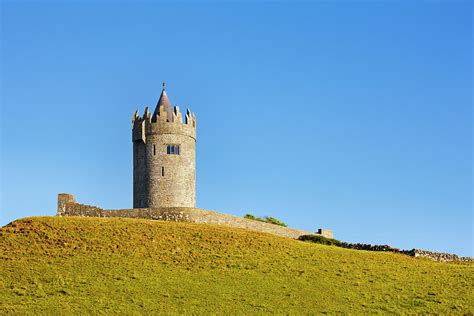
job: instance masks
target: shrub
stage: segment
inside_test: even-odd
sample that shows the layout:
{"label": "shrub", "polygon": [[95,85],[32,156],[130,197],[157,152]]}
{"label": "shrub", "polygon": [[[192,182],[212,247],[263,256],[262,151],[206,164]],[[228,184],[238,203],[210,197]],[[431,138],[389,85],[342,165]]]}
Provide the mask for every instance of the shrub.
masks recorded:
{"label": "shrub", "polygon": [[277,225],[285,227],[287,227],[287,225],[285,223],[278,220],[272,217],[266,217],[264,218],[266,222]]}
{"label": "shrub", "polygon": [[281,226],[286,227],[288,226],[283,222],[280,221],[275,218],[271,217],[266,217],[260,218],[262,217],[257,217],[251,214],[247,214],[243,217],[247,219],[259,221]]}
{"label": "shrub", "polygon": [[298,237],[298,240],[307,241],[320,244],[329,245],[341,246],[341,242],[338,240],[329,238],[319,235],[303,235]]}

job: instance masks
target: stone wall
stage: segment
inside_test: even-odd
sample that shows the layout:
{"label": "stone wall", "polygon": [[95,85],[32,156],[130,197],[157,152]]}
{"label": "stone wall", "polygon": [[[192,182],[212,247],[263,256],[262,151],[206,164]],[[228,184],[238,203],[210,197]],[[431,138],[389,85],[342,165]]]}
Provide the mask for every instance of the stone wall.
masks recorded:
{"label": "stone wall", "polygon": [[[333,239],[322,238],[317,235],[312,234],[310,235],[301,235],[298,239],[303,241],[326,245],[330,245],[348,249],[369,251],[382,252],[387,252],[398,253],[410,256],[417,257],[424,257],[440,262],[456,261],[463,262],[474,262],[474,259],[469,257],[461,257],[454,254],[434,252],[419,249],[405,250],[401,250],[388,245],[378,245],[359,243],[350,243]],[[322,229],[318,230],[318,232],[321,233]]]}
{"label": "stone wall", "polygon": [[[297,239],[300,235],[317,234],[305,231],[262,222],[212,211],[195,208],[176,207],[162,208],[144,208],[134,209],[106,210],[93,206],[76,203],[73,195],[67,194],[58,194],[58,207],[57,216],[106,217],[140,218],[145,219],[184,222],[188,222],[208,224],[216,224],[231,227],[241,228]],[[332,237],[332,231],[326,230],[322,230],[326,233],[330,232]]]}
{"label": "stone wall", "polygon": [[146,166],[146,144],[142,140],[138,140],[133,142],[133,206],[138,208],[139,207],[143,207],[148,197],[148,178]]}
{"label": "stone wall", "polygon": [[320,229],[317,230],[317,234],[321,235],[327,238],[333,239],[334,238],[333,236],[333,232],[331,230],[325,229],[320,228]]}
{"label": "stone wall", "polygon": [[[144,219],[211,224],[247,229],[295,239],[304,235],[321,235],[327,238],[333,238],[333,231],[325,229],[320,229],[315,233],[262,222],[212,211],[195,208],[178,207],[162,208],[149,208],[110,210],[105,210],[94,206],[77,203],[72,194],[58,194],[58,203],[57,216],[105,217],[138,218]],[[440,262],[458,261],[465,262],[474,262],[474,258],[458,256],[454,254],[434,252],[420,249],[405,250],[401,250],[385,245],[381,246],[364,244],[345,244],[350,245],[343,248],[376,251],[384,251],[400,253],[415,257],[425,257]]]}
{"label": "stone wall", "polygon": [[58,193],[58,200],[57,215],[60,216],[67,215],[73,205],[77,204],[73,195],[69,194],[60,193],[59,195]]}
{"label": "stone wall", "polygon": [[458,256],[454,254],[435,252],[425,250],[417,249],[411,249],[413,250],[409,250],[401,251],[404,253],[411,256],[418,257],[424,257],[440,262],[456,261],[467,262],[474,262],[474,258],[468,257],[464,257]]}

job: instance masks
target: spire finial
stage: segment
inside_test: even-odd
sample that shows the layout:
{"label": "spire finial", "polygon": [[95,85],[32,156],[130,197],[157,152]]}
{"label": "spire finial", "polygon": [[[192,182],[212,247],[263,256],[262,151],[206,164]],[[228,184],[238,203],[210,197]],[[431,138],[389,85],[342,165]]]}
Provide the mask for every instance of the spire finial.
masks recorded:
{"label": "spire finial", "polygon": [[165,83],[163,80],[162,85],[163,90],[165,90]]}

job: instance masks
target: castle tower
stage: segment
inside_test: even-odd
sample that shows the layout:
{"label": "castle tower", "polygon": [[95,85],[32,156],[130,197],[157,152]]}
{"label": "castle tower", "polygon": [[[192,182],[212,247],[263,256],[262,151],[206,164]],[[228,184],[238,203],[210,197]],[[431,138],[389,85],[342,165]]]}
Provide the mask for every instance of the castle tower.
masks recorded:
{"label": "castle tower", "polygon": [[163,89],[153,114],[146,108],[142,118],[136,110],[132,119],[133,163],[133,208],[182,207],[195,207],[195,155],[196,133],[196,116],[188,108],[183,123],[183,118],[178,106],[173,107],[170,102],[163,82]]}

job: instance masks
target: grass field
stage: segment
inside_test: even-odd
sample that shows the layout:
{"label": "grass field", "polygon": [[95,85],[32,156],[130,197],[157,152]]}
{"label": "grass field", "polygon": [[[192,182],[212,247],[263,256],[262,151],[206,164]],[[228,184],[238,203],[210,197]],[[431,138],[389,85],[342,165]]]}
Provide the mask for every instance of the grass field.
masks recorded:
{"label": "grass field", "polygon": [[209,314],[290,314],[343,313],[359,314],[374,313],[412,313],[469,314],[474,312],[474,264],[439,263],[398,254],[360,251],[308,243],[244,230],[211,225],[111,218],[39,217],[18,220],[0,230],[0,314],[66,314],[117,313],[130,315],[155,313],[172,314],[178,313]]}

